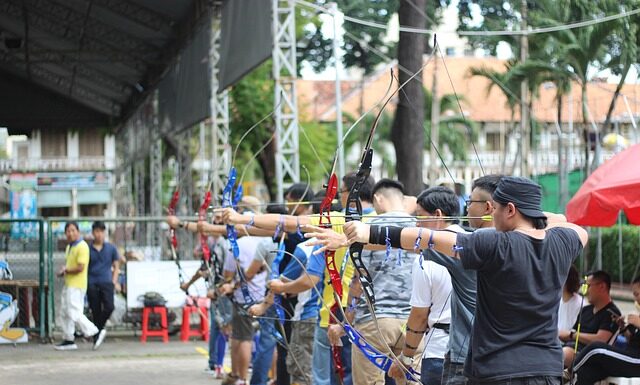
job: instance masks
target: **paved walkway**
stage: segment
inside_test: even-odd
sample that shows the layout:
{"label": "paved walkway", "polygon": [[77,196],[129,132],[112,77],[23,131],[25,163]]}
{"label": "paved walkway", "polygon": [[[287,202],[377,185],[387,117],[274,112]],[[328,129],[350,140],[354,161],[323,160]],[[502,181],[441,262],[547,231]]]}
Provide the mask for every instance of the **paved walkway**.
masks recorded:
{"label": "paved walkway", "polygon": [[18,345],[0,345],[0,384],[7,385],[141,385],[151,384],[155,385],[200,384],[217,385],[221,382],[202,372],[207,362],[207,344],[203,341],[183,343],[176,339],[166,344],[156,341],[150,341],[145,344],[140,343],[138,339],[133,337],[108,337],[102,347],[96,351],[92,351],[92,344],[78,341],[78,351],[54,351],[53,345],[34,342]]}

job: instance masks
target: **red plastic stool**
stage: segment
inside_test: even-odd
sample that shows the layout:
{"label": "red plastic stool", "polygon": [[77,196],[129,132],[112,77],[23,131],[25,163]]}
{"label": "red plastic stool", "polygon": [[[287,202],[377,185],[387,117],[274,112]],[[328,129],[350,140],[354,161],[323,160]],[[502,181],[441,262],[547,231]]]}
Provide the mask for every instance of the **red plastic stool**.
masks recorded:
{"label": "red plastic stool", "polygon": [[[162,337],[164,343],[167,343],[169,339],[168,331],[167,312],[166,307],[162,306],[156,306],[152,307],[144,307],[143,311],[142,322],[142,331],[141,342],[146,344],[147,337]],[[151,313],[160,314],[161,320],[160,325],[160,329],[149,329],[149,318]]]}
{"label": "red plastic stool", "polygon": [[[192,305],[185,305],[182,310],[182,322],[180,338],[183,342],[188,341],[190,337],[194,336],[201,337],[205,341],[209,341],[209,323],[208,310],[206,307],[202,306],[197,307]],[[200,326],[196,329],[191,329],[190,323],[191,313],[197,313],[200,317]]]}

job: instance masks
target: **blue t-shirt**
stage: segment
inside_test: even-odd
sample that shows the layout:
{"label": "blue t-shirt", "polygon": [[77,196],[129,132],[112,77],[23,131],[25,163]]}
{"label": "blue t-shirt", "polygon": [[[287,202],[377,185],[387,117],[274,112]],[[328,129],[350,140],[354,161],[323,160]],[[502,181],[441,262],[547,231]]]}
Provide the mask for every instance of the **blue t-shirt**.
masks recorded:
{"label": "blue t-shirt", "polygon": [[112,264],[119,259],[119,255],[115,246],[105,241],[102,248],[99,252],[94,246],[92,242],[89,246],[90,254],[90,259],[88,271],[88,284],[108,283],[112,283]]}
{"label": "blue t-shirt", "polygon": [[307,272],[311,275],[320,277],[320,279],[314,288],[311,289],[309,293],[309,298],[305,303],[301,313],[300,320],[311,319],[316,319],[320,322],[319,312],[321,305],[322,298],[317,293],[323,293],[324,287],[324,274],[326,267],[325,257],[324,252],[314,256],[313,252],[319,249],[322,246],[310,247],[304,247],[304,245],[299,245],[297,251],[303,252],[307,254]]}

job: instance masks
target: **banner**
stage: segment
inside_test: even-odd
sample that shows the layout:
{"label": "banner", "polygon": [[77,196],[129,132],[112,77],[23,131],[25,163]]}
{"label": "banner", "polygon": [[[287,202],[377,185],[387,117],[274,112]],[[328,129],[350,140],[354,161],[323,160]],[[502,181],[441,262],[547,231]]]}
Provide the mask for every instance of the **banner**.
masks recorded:
{"label": "banner", "polygon": [[[35,218],[37,214],[36,178],[36,174],[11,174],[9,184],[11,189],[9,198],[10,200],[10,213],[12,219],[22,219]],[[11,238],[38,238],[38,222],[17,222],[12,224],[11,229]]]}

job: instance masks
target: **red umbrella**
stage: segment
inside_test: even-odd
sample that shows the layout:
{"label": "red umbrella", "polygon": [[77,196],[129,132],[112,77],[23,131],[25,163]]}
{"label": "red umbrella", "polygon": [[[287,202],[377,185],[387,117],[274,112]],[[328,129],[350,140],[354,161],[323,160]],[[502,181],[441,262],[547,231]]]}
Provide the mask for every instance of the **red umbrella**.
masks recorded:
{"label": "red umbrella", "polygon": [[566,216],[569,221],[579,225],[594,226],[611,226],[615,224],[620,210],[624,210],[629,221],[634,224],[640,224],[640,144],[636,144],[615,156],[595,170],[587,179],[575,195],[568,203],[566,207]]}

